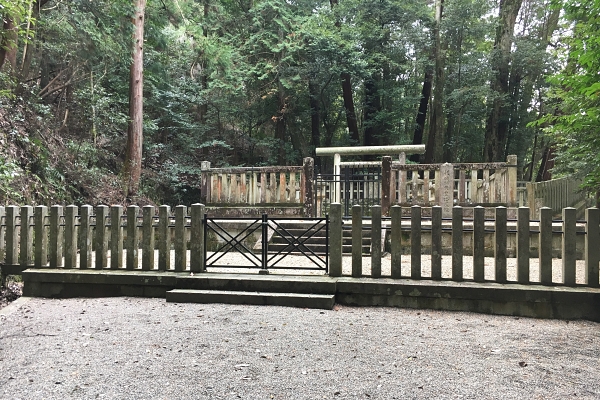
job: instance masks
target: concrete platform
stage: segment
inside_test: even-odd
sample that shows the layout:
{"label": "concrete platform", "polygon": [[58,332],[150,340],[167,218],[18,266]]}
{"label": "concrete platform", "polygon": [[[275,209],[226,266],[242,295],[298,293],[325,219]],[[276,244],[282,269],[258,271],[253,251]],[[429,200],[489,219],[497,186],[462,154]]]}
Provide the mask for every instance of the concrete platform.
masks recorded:
{"label": "concrete platform", "polygon": [[190,303],[214,303],[235,304],[258,305],[270,305],[317,309],[326,309],[331,310],[335,303],[335,295],[323,295],[296,293],[281,293],[259,292],[208,290],[200,290],[174,289],[167,292],[166,297],[167,302]]}
{"label": "concrete platform", "polygon": [[46,269],[27,269],[23,274],[25,296],[40,297],[100,297],[123,296],[155,297],[166,298],[167,292],[176,289],[273,293],[290,293],[320,295],[335,295],[335,303],[354,306],[381,306],[463,311],[528,317],[566,319],[585,319],[600,322],[600,290],[581,286],[575,287],[488,283],[478,283],[467,281],[462,282],[381,278],[383,279],[320,276],[268,275],[209,273],[191,274],[187,272],[167,272],[132,270],[82,270]]}

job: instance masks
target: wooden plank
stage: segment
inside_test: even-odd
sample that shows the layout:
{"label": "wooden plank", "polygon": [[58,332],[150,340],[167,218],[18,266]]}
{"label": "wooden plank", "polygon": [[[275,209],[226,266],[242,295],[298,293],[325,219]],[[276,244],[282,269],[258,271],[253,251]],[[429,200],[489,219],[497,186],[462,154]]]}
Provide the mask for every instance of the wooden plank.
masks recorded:
{"label": "wooden plank", "polygon": [[79,269],[90,269],[93,267],[92,260],[92,240],[93,234],[91,222],[91,219],[93,215],[93,207],[90,205],[82,205],[80,212],[79,241],[79,247],[80,251],[79,258]]}

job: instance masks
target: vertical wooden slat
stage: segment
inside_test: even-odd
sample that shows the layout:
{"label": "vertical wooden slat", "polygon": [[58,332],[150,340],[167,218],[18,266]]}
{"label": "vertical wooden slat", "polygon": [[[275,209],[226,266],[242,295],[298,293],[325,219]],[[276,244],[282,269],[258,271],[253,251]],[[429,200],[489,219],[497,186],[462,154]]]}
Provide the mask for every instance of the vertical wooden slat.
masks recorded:
{"label": "vertical wooden slat", "polygon": [[568,207],[563,209],[562,214],[563,223],[562,224],[562,269],[563,281],[566,286],[575,286],[576,282],[576,214],[577,210],[574,208]]}
{"label": "vertical wooden slat", "polygon": [[390,211],[391,219],[391,278],[401,278],[401,221],[401,207],[396,205],[391,207],[391,213]]}
{"label": "vertical wooden slat", "polygon": [[287,195],[286,174],[285,172],[280,172],[279,175],[279,202],[282,203],[286,203],[288,202]]}
{"label": "vertical wooden slat", "polygon": [[585,249],[585,272],[587,285],[591,287],[600,287],[600,276],[599,272],[600,254],[600,246],[598,245],[600,242],[600,209],[596,208],[588,208],[585,212],[586,226]]}
{"label": "vertical wooden slat", "polygon": [[186,270],[187,266],[187,253],[186,226],[187,207],[183,205],[180,205],[175,207],[175,241],[174,245],[175,249],[175,271],[181,272]]}
{"label": "vertical wooden slat", "polygon": [[111,217],[110,219],[111,223],[110,227],[111,235],[111,258],[110,269],[123,269],[123,230],[122,223],[123,207],[120,205],[113,205],[111,208]]}
{"label": "vertical wooden slat", "polygon": [[76,221],[78,214],[78,207],[73,205],[68,205],[65,210],[65,244],[64,251],[65,249],[64,268],[69,269],[77,267],[77,236]]}
{"label": "vertical wooden slat", "polygon": [[159,252],[158,257],[158,271],[166,271],[171,269],[171,234],[169,225],[170,223],[170,206],[166,205],[160,205],[159,210],[158,235],[159,239],[158,248]]}
{"label": "vertical wooden slat", "polygon": [[463,208],[459,206],[452,207],[452,280],[457,282],[463,280]]}
{"label": "vertical wooden slat", "polygon": [[261,176],[260,185],[260,199],[259,203],[265,203],[268,201],[267,198],[267,190],[268,184],[267,179],[267,175],[264,171],[259,175]]}
{"label": "vertical wooden slat", "polygon": [[419,174],[418,176],[418,171],[412,171],[412,203],[413,205],[418,204],[418,180]]}
{"label": "vertical wooden slat", "polygon": [[330,206],[330,210],[329,214],[330,218],[330,241],[329,275],[333,277],[340,277],[342,274],[342,248],[343,244],[342,233],[342,207],[340,203],[332,203]]}
{"label": "vertical wooden slat", "polygon": [[407,171],[405,170],[400,170],[399,175],[399,203],[407,203],[408,201],[407,188]]}
{"label": "vertical wooden slat", "polygon": [[435,280],[440,280],[442,277],[442,207],[436,205],[431,208],[431,247],[431,277]]}
{"label": "vertical wooden slat", "polygon": [[495,268],[496,282],[501,283],[505,283],[507,280],[507,211],[506,207],[496,207],[495,212],[495,233],[494,237],[495,243]]}
{"label": "vertical wooden slat", "polygon": [[539,211],[540,216],[539,231],[539,254],[540,276],[540,283],[546,285],[552,284],[552,209],[547,207],[542,207]]}
{"label": "vertical wooden slat", "polygon": [[93,213],[93,207],[90,205],[82,205],[80,212],[79,241],[80,254],[79,257],[79,269],[88,269],[92,268],[92,233],[91,220]]}
{"label": "vertical wooden slat", "polygon": [[478,171],[476,170],[471,170],[471,184],[470,199],[472,203],[477,203],[479,202],[477,194],[478,190],[478,182],[477,175]]}
{"label": "vertical wooden slat", "polygon": [[143,243],[142,246],[142,270],[154,270],[155,266],[155,253],[154,249],[155,245],[154,230],[154,219],[155,211],[154,206],[147,205],[143,207],[142,238]]}
{"label": "vertical wooden slat", "polygon": [[362,207],[359,205],[354,205],[352,208],[352,277],[362,277]]}
{"label": "vertical wooden slat", "polygon": [[20,230],[20,265],[23,267],[33,264],[33,228],[32,224],[33,210],[33,206],[26,205],[21,207]]}
{"label": "vertical wooden slat", "polygon": [[61,225],[63,213],[63,207],[59,205],[53,205],[50,209],[50,232],[49,236],[50,240],[49,259],[50,268],[55,268],[62,267],[63,263],[63,229]]}
{"label": "vertical wooden slat", "polygon": [[269,197],[268,202],[274,203],[277,202],[277,189],[276,178],[276,174],[272,172],[272,173],[267,174],[269,175],[269,194],[268,192]]}
{"label": "vertical wooden slat", "polygon": [[[390,180],[390,206],[398,203],[399,202],[399,198],[397,188],[397,179],[398,171],[395,169],[391,169]],[[389,215],[389,210],[388,213]]]}
{"label": "vertical wooden slat", "polygon": [[127,206],[127,229],[126,258],[126,269],[131,270],[137,269],[139,264],[139,236],[138,223],[139,207],[135,205]]}
{"label": "vertical wooden slat", "polygon": [[46,225],[48,213],[48,207],[40,205],[35,207],[35,212],[34,216],[35,224],[35,241],[34,250],[35,248],[34,264],[36,268],[40,268],[46,266],[48,262],[48,235]]}
{"label": "vertical wooden slat", "polygon": [[197,272],[205,272],[204,257],[204,234],[205,236],[203,221],[205,210],[205,205],[196,203],[191,205],[191,214],[190,255],[190,270],[192,273]]}
{"label": "vertical wooden slat", "polygon": [[487,203],[486,204],[490,202],[490,173],[489,169],[484,169],[483,172],[483,180],[482,184],[483,198],[483,203]]}
{"label": "vertical wooden slat", "polygon": [[517,279],[520,284],[527,284],[530,280],[530,209],[527,207],[518,207],[517,226],[516,252],[517,260]]}
{"label": "vertical wooden slat", "polygon": [[434,173],[434,185],[435,203],[438,205],[442,204],[441,203],[441,192],[442,188],[441,181],[441,171],[437,168]]}
{"label": "vertical wooden slat", "polygon": [[5,265],[16,265],[18,262],[18,242],[19,226],[17,219],[19,215],[19,207],[10,205],[6,209],[6,246]]}
{"label": "vertical wooden slat", "polygon": [[459,170],[459,179],[458,198],[459,204],[464,205],[466,201],[465,202],[466,196],[465,192],[466,190],[466,175],[465,170],[460,169],[462,170]]}
{"label": "vertical wooden slat", "polygon": [[109,210],[109,206],[101,205],[96,207],[95,248],[96,252],[95,263],[95,268],[100,269],[107,268],[108,238],[106,224]]}
{"label": "vertical wooden slat", "polygon": [[413,205],[411,208],[411,279],[420,279],[422,275],[421,268],[421,207],[417,205]]}
{"label": "vertical wooden slat", "polygon": [[485,211],[484,207],[478,206],[473,209],[473,277],[475,282],[482,282],[485,280],[484,259],[485,233]]}
{"label": "vertical wooden slat", "polygon": [[382,236],[382,227],[381,223],[382,207],[376,205],[371,207],[371,277],[376,278],[380,278],[381,276]]}
{"label": "vertical wooden slat", "polygon": [[426,171],[423,171],[424,176],[423,179],[423,189],[424,205],[429,207],[430,203],[430,187],[429,189],[430,175],[429,177],[430,171],[428,170],[424,170]]}

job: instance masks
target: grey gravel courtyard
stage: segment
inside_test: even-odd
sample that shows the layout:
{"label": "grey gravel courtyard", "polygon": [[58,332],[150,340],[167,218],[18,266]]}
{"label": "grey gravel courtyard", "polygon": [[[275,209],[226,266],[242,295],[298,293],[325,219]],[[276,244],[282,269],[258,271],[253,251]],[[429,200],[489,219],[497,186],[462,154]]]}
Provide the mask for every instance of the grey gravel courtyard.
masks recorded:
{"label": "grey gravel courtyard", "polygon": [[452,312],[382,308],[361,308],[339,307],[331,311],[258,306],[170,304],[161,299],[107,298],[103,299],[22,299],[0,313],[0,398],[7,399],[339,399],[472,398],[600,398],[600,324],[583,321],[542,320]]}

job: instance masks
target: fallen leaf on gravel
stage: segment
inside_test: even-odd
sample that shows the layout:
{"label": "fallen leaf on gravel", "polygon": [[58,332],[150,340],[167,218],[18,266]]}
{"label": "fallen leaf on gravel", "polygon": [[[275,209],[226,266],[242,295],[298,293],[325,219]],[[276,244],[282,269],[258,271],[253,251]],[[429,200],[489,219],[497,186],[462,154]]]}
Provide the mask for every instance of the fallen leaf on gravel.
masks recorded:
{"label": "fallen leaf on gravel", "polygon": [[520,363],[519,361],[519,366],[522,367],[526,367],[528,364],[526,362],[522,361]]}

